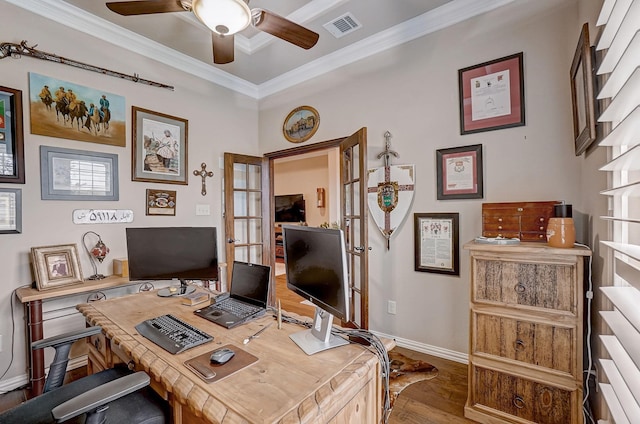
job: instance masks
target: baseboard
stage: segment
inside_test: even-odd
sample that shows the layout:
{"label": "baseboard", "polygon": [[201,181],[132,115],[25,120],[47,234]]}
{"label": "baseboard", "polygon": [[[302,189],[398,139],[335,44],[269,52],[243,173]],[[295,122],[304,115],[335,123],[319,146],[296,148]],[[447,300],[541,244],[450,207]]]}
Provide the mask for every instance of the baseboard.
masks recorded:
{"label": "baseboard", "polygon": [[397,346],[445,359],[464,364],[468,364],[468,354],[455,351],[417,342],[412,340],[400,338],[395,336],[373,331],[371,332],[379,337],[391,339],[395,340]]}
{"label": "baseboard", "polygon": [[24,386],[28,383],[28,379],[27,374],[0,381],[0,395],[10,392]]}
{"label": "baseboard", "polygon": [[[22,387],[26,386],[29,382],[27,373],[23,375],[18,376],[5,380],[0,381],[0,394],[4,394]],[[70,371],[87,365],[87,356],[83,355],[75,358],[70,359],[67,368],[68,371]],[[45,375],[48,374],[49,369],[47,367],[45,370]]]}

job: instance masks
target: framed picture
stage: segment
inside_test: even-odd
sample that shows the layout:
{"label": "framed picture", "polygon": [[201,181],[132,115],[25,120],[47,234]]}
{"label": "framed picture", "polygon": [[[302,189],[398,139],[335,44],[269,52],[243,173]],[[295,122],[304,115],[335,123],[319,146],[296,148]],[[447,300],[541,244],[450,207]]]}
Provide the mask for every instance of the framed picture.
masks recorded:
{"label": "framed picture", "polygon": [[152,182],[188,185],[187,158],[188,120],[132,106],[133,118],[132,133],[132,181]]}
{"label": "framed picture", "polygon": [[472,199],[483,198],[483,177],[482,144],[436,150],[437,190],[437,200],[462,199]]}
{"label": "framed picture", "polygon": [[461,135],[479,132],[521,126],[525,125],[525,111],[523,65],[523,52],[458,70]]}
{"label": "framed picture", "polygon": [[585,23],[582,28],[577,47],[574,56],[570,71],[570,77],[573,119],[575,154],[577,156],[581,155],[596,139],[596,131],[594,89],[594,82],[592,70],[593,59],[592,50],[589,44],[589,34],[588,23]]}
{"label": "framed picture", "polygon": [[320,118],[317,110],[310,106],[300,106],[291,111],[284,120],[283,129],[283,134],[287,140],[293,143],[301,143],[311,138],[316,132],[320,123]]}
{"label": "framed picture", "polygon": [[146,215],[152,215],[175,216],[176,212],[176,191],[166,190],[160,190],[146,189]]}
{"label": "framed picture", "polygon": [[445,274],[459,276],[459,213],[414,213],[415,246],[415,271]]}
{"label": "framed picture", "polygon": [[21,189],[14,189],[0,188],[0,234],[21,233],[22,227],[22,193]]}
{"label": "framed picture", "polygon": [[77,245],[73,244],[64,245],[35,247],[31,248],[31,256],[36,283],[38,290],[45,290],[67,285],[78,284],[83,282],[82,272],[79,263]]}
{"label": "framed picture", "polygon": [[40,146],[41,186],[41,200],[105,201],[115,201],[119,200],[118,177],[118,155],[46,146]]}
{"label": "framed picture", "polygon": [[93,88],[67,81],[30,72],[29,76],[30,104],[30,117],[31,133],[53,137],[124,147],[126,142],[126,102],[124,97],[98,89]]}
{"label": "framed picture", "polygon": [[22,91],[6,87],[0,86],[0,183],[17,183],[21,184],[25,183],[24,160],[24,143],[22,105]]}

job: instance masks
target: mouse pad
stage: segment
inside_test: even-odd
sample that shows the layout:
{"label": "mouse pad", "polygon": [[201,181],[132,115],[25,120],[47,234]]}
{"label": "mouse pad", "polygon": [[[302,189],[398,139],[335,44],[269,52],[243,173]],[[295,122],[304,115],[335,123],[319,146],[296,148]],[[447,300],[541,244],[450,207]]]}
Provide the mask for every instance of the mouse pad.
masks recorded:
{"label": "mouse pad", "polygon": [[[213,350],[184,362],[186,366],[203,380],[209,383],[218,381],[258,361],[257,357],[231,344],[218,347]],[[210,362],[210,357],[212,352],[224,347],[234,350],[235,354],[229,361],[224,364],[215,364]]]}

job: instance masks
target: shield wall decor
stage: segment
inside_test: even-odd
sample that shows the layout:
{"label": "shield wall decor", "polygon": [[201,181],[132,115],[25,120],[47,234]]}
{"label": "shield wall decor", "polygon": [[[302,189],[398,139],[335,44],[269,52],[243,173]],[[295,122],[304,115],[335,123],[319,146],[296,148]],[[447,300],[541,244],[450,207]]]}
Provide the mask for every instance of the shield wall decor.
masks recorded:
{"label": "shield wall decor", "polygon": [[371,215],[382,234],[388,241],[394,232],[402,224],[410,209],[414,194],[415,170],[414,165],[395,165],[369,169],[368,174],[368,204]]}

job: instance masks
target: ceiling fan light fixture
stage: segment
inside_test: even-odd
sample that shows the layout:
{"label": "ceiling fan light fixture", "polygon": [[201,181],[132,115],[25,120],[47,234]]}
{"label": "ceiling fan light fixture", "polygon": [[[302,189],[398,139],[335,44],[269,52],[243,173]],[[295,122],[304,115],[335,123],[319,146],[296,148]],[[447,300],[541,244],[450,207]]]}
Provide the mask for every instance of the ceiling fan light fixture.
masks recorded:
{"label": "ceiling fan light fixture", "polygon": [[237,33],[245,28],[250,24],[251,18],[251,12],[247,4],[242,0],[193,0],[192,5],[192,10],[199,20],[205,24],[209,29],[218,34],[223,35],[229,35]]}

